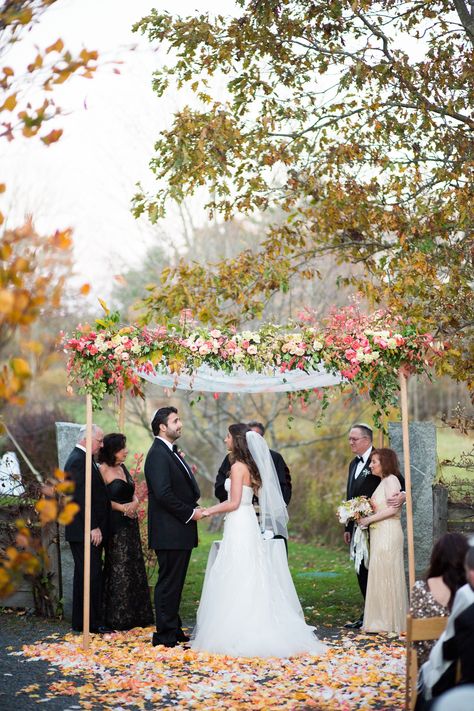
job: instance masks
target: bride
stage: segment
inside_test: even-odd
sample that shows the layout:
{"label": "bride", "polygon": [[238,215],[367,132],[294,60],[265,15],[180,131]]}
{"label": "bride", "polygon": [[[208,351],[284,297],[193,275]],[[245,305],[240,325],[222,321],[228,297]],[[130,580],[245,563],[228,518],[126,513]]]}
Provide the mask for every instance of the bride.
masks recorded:
{"label": "bride", "polygon": [[[232,463],[230,478],[226,480],[227,501],[204,510],[205,517],[226,512],[223,537],[214,563],[206,572],[195,628],[193,632],[191,646],[194,650],[240,657],[287,657],[302,653],[323,654],[327,648],[315,637],[314,628],[307,625],[289,571],[285,549],[282,541],[265,542],[261,532],[268,529],[287,538],[288,516],[269,449],[262,437],[243,424],[232,424],[225,439]],[[260,509],[260,527],[252,502],[254,494],[258,496]]]}

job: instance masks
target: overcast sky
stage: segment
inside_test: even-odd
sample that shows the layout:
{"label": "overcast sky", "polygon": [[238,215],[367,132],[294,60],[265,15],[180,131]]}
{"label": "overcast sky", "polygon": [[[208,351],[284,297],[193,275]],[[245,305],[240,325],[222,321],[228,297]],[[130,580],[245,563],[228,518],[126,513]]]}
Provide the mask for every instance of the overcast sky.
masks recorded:
{"label": "overcast sky", "polygon": [[[164,103],[151,90],[151,75],[161,59],[145,37],[131,32],[132,24],[148,13],[151,8],[174,13],[189,14],[206,10],[231,13],[235,4],[230,0],[101,0],[60,0],[45,13],[40,22],[2,61],[18,69],[35,58],[34,44],[44,48],[61,36],[68,48],[79,49],[83,46],[100,51],[102,67],[92,80],[74,78],[54,92],[55,101],[68,113],[58,118],[57,125],[65,130],[59,143],[47,147],[32,139],[0,142],[1,177],[7,184],[8,192],[3,196],[2,205],[10,226],[17,225],[27,213],[33,214],[38,230],[45,231],[71,226],[74,232],[77,283],[91,282],[93,296],[107,296],[114,274],[120,273],[124,264],[137,264],[146,247],[160,230],[149,225],[146,219],[137,221],[130,213],[130,203],[137,180],[150,188],[154,183],[148,165],[159,130],[167,124],[178,104],[172,96]],[[120,75],[113,72],[113,60],[120,60]],[[176,230],[169,229],[169,223],[164,227],[179,240]]]}

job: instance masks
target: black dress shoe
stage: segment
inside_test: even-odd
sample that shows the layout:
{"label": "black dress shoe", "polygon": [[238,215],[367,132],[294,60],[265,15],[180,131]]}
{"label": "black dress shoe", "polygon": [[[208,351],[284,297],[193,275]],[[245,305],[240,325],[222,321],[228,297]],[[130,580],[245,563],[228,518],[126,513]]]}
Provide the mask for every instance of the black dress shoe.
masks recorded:
{"label": "black dress shoe", "polygon": [[360,619],[354,622],[344,624],[344,628],[349,629],[361,629],[363,624],[363,619]]}
{"label": "black dress shoe", "polygon": [[101,625],[96,628],[90,630],[91,633],[104,634],[114,633],[116,631],[115,630],[106,626],[102,625]]}
{"label": "black dress shoe", "polygon": [[152,646],[163,646],[168,648],[172,648],[178,645],[176,641],[169,641],[165,642],[162,640],[160,640],[159,636],[155,633],[153,633],[152,640]]}
{"label": "black dress shoe", "polygon": [[179,644],[184,643],[190,642],[191,637],[187,635],[184,633],[180,633],[182,634],[177,634],[177,641]]}

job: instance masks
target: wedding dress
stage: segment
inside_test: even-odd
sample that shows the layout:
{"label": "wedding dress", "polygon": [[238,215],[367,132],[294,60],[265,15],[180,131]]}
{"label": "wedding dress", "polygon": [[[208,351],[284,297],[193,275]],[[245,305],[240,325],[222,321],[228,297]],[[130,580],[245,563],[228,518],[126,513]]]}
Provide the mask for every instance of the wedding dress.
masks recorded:
{"label": "wedding dress", "polygon": [[[281,539],[264,541],[252,502],[254,489],[244,485],[240,505],[236,510],[226,514],[223,536],[216,559],[206,572],[197,618],[191,646],[194,650],[239,657],[279,657],[284,658],[303,653],[319,655],[325,652],[326,648],[315,636],[313,627],[306,625],[302,609],[297,596],[288,566],[284,543]],[[229,478],[225,483],[228,497],[231,483]]]}

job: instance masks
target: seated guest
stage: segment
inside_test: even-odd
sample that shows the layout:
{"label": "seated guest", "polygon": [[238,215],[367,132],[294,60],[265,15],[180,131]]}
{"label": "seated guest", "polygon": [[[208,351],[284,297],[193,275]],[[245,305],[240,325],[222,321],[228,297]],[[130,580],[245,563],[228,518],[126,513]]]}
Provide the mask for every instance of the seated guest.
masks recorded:
{"label": "seated guest", "polygon": [[[449,615],[457,590],[466,583],[464,563],[468,547],[467,539],[460,533],[446,533],[438,539],[432,550],[429,567],[424,580],[417,581],[412,589],[410,612],[413,617],[423,618]],[[415,642],[419,667],[427,660],[435,639]]]}
{"label": "seated guest", "polygon": [[124,463],[128,453],[125,436],[119,432],[106,435],[98,455],[101,473],[111,502],[110,535],[105,548],[103,607],[103,618],[107,624],[117,630],[124,630],[152,625],[154,621],[137,517],[138,500],[135,494],[135,485],[129,472]]}
{"label": "seated guest", "polygon": [[456,711],[472,711],[474,708],[474,685],[467,685],[459,686],[450,690],[437,699],[435,701],[432,708],[433,711],[452,711],[456,708]]}
{"label": "seated guest", "polygon": [[[460,669],[460,673],[459,684],[474,684],[474,602],[457,616],[454,622],[454,635],[443,643],[443,653],[444,659],[455,663],[459,661]],[[474,590],[474,547],[470,547],[467,557],[470,566],[466,572],[470,587]]]}
{"label": "seated guest", "polygon": [[456,666],[459,659],[461,670],[461,683],[468,683],[474,681],[474,549],[471,545],[466,556],[466,572],[467,584],[461,587],[456,594],[446,628],[432,649],[426,663],[421,667],[419,679],[419,692],[416,705],[417,711],[424,711],[431,708],[432,700],[454,686],[456,682]]}

